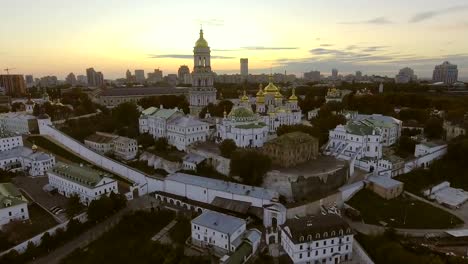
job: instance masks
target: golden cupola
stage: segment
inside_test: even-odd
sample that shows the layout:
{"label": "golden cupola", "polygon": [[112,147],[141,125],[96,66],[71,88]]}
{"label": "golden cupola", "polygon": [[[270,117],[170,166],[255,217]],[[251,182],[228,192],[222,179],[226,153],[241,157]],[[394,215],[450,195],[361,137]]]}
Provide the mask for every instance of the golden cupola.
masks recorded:
{"label": "golden cupola", "polygon": [[241,98],[241,102],[245,102],[243,103],[248,102],[249,102],[249,99],[246,93],[246,90],[244,90],[243,95]]}
{"label": "golden cupola", "polygon": [[269,77],[269,84],[265,87],[264,92],[265,94],[269,94],[276,95],[277,92],[279,92],[279,88],[273,84],[273,77],[271,74]]}
{"label": "golden cupola", "polygon": [[264,92],[263,89],[262,84],[259,85],[259,90],[256,95],[256,102],[262,104],[265,102]]}
{"label": "golden cupola", "polygon": [[295,102],[299,99],[298,98],[295,93],[295,88],[292,89],[292,94],[289,98],[289,101],[291,102]]}

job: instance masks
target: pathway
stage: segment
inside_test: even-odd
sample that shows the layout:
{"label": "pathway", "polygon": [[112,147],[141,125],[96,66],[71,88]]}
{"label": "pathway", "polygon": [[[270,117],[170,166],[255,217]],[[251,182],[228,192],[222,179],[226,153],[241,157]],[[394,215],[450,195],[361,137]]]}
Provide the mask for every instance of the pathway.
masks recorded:
{"label": "pathway", "polygon": [[162,239],[170,230],[171,229],[177,224],[177,220],[172,220],[171,222],[162,229],[154,236],[152,238],[153,241],[158,241]]}

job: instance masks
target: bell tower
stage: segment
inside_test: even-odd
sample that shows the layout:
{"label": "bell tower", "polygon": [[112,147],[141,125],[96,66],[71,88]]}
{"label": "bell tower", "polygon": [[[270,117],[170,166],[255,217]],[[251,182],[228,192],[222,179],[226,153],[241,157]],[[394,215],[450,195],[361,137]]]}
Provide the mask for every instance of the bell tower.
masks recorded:
{"label": "bell tower", "polygon": [[190,115],[198,115],[201,110],[210,103],[216,103],[216,90],[213,86],[214,80],[213,72],[211,70],[211,63],[210,48],[207,42],[204,38],[204,34],[202,29],[200,29],[199,38],[195,44],[194,51],[194,65],[192,75],[192,86],[189,91]]}

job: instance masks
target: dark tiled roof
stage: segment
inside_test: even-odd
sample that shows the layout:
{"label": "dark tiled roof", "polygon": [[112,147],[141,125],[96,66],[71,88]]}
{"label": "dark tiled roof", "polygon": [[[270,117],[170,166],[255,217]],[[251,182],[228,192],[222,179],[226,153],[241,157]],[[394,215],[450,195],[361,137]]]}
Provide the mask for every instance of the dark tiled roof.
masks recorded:
{"label": "dark tiled roof", "polygon": [[115,88],[104,90],[98,95],[103,96],[148,96],[169,95],[179,95],[184,94],[188,92],[188,88],[179,88],[157,87],[143,87],[141,88]]}
{"label": "dark tiled roof", "polygon": [[226,199],[221,197],[215,197],[211,204],[217,207],[223,208],[225,209],[243,214],[247,214],[248,211],[251,205],[251,203],[249,202],[239,201]]}
{"label": "dark tiled roof", "polygon": [[89,136],[84,140],[98,143],[108,143],[112,141],[115,137],[108,136],[97,134],[93,134]]}
{"label": "dark tiled roof", "polygon": [[[285,224],[282,225],[282,228],[288,227],[291,233],[291,240],[295,243],[301,243],[311,241],[320,240],[327,238],[337,237],[341,236],[339,231],[342,230],[344,235],[352,234],[352,231],[348,223],[343,219],[337,215],[333,214],[329,214],[327,215],[313,216],[309,216],[300,218],[288,219]],[[311,236],[311,240],[310,239],[309,235]]]}

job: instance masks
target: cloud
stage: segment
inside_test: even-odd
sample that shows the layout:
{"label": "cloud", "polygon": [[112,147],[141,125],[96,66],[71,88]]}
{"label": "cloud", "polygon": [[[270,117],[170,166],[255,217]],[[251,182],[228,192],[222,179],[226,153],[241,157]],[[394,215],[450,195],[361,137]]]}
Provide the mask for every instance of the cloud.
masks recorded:
{"label": "cloud", "polygon": [[247,47],[243,47],[240,49],[247,50],[293,50],[300,49],[297,47],[274,47],[256,46],[249,46]]}
{"label": "cloud", "polygon": [[240,51],[239,50],[241,49],[212,49],[212,51],[223,52]]}
{"label": "cloud", "polygon": [[408,21],[411,23],[416,23],[427,20],[431,19],[434,17],[445,14],[462,11],[468,9],[468,5],[458,5],[460,6],[455,6],[444,9],[422,12],[416,14]]}
{"label": "cloud", "polygon": [[224,26],[224,20],[220,19],[196,19],[195,22],[202,25],[202,26],[206,25],[207,26]]}
{"label": "cloud", "polygon": [[333,46],[333,44],[329,44],[325,43],[326,44],[320,44],[321,47],[328,47]]}
{"label": "cloud", "polygon": [[392,24],[393,22],[385,17],[378,17],[368,20],[360,21],[342,22],[339,24],[368,24],[379,25]]}
{"label": "cloud", "polygon": [[[159,55],[151,54],[147,57],[152,58],[163,58],[182,59],[193,59],[193,55],[177,54],[167,54]],[[212,59],[233,59],[237,57],[225,56],[211,56]]]}

